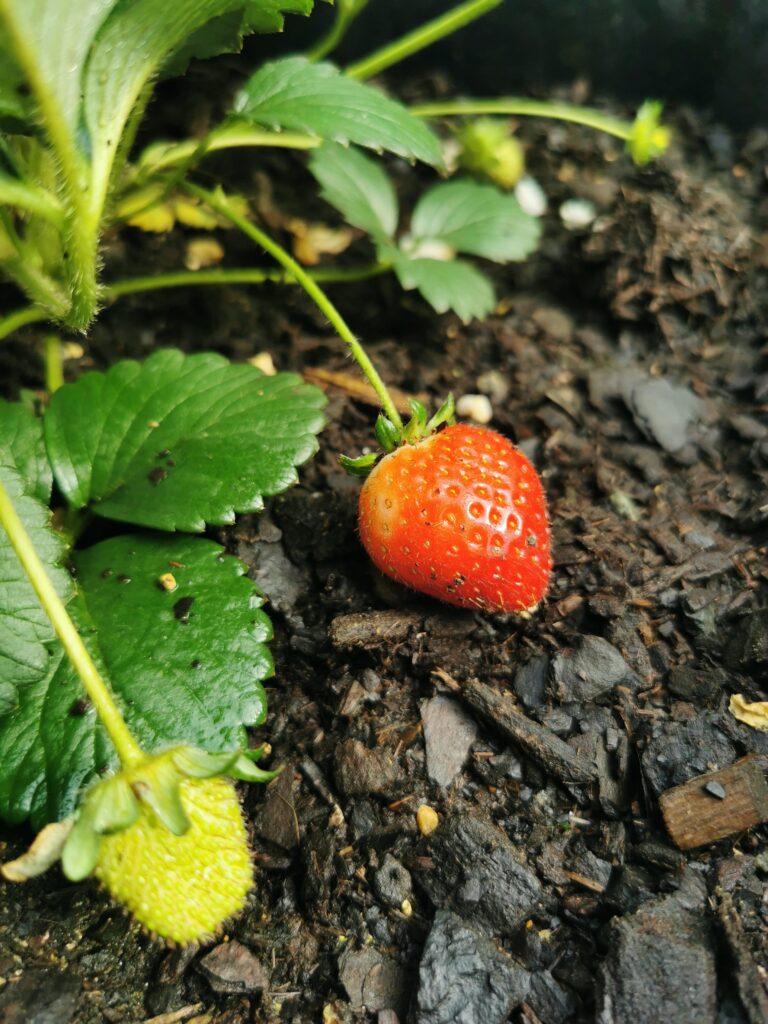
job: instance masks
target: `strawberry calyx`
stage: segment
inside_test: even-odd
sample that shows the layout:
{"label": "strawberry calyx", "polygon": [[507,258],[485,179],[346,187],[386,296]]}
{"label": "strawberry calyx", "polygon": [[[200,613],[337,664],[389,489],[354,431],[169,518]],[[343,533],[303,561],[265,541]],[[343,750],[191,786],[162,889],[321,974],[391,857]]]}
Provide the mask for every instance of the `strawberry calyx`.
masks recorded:
{"label": "strawberry calyx", "polygon": [[259,769],[255,763],[270,749],[266,744],[245,753],[239,750],[211,753],[189,745],[179,746],[147,758],[96,784],[87,792],[62,850],[62,868],[71,881],[79,881],[90,875],[97,865],[102,839],[133,826],[141,814],[148,814],[174,836],[183,836],[191,826],[181,796],[181,785],[188,779],[209,779],[223,776],[253,782],[268,782],[280,772]]}
{"label": "strawberry calyx", "polygon": [[382,450],[364,454],[356,458],[340,455],[339,460],[346,471],[354,476],[367,477],[382,455],[391,453],[401,446],[407,444],[415,445],[443,427],[455,423],[455,404],[453,394],[449,395],[432,417],[428,419],[428,410],[423,403],[415,399],[408,400],[412,417],[402,426],[398,426],[382,413],[377,418],[374,430]]}

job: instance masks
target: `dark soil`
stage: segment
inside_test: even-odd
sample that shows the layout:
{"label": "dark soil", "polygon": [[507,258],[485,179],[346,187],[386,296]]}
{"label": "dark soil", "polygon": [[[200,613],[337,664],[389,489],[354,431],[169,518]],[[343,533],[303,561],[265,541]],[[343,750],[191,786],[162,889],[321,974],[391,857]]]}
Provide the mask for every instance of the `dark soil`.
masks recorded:
{"label": "dark soil", "polygon": [[[660,793],[752,752],[768,763],[768,735],[742,725],[727,711],[730,694],[768,699],[768,346],[768,135],[759,131],[739,141],[699,116],[680,112],[677,147],[662,164],[642,172],[629,165],[614,141],[563,126],[525,125],[530,164],[551,198],[543,247],[527,265],[495,271],[500,306],[487,321],[464,327],[451,316],[438,318],[386,278],[332,292],[390,383],[437,403],[445,395],[491,391],[495,427],[521,444],[542,472],[551,506],[556,564],[550,598],[528,622],[441,608],[374,575],[354,530],[357,483],[340,472],[336,453],[357,454],[372,441],[373,408],[330,386],[327,428],[299,486],[217,536],[246,563],[271,600],[277,672],[269,687],[270,716],[261,733],[287,768],[268,788],[250,787],[243,794],[257,852],[257,885],[243,914],[213,950],[169,951],[146,936],[93,885],[71,885],[56,871],[21,888],[3,887],[0,905],[0,1023],[81,1024],[156,1021],[471,1024],[653,1021],[754,1024],[765,1019],[768,975],[767,826],[758,824],[684,854],[672,844],[659,814]],[[244,358],[269,349],[278,367],[352,372],[347,357],[311,304],[293,289],[274,286],[164,292],[122,300],[104,312],[72,374],[169,343]],[[113,277],[180,266],[184,238],[155,239],[129,232],[110,241],[106,272]],[[29,336],[0,346],[0,380],[5,394],[42,383]],[[292,158],[280,155],[259,166],[274,178],[277,205],[304,209],[290,190],[307,184]],[[590,228],[569,234],[556,217],[560,201],[577,194],[596,202],[599,216]],[[257,161],[215,164],[228,182],[252,189]],[[223,232],[228,261],[238,265],[254,259],[246,244]],[[436,810],[441,824],[425,839],[415,818],[422,803]],[[30,840],[24,830],[4,830],[6,858]],[[408,192],[416,171],[396,164]]]}

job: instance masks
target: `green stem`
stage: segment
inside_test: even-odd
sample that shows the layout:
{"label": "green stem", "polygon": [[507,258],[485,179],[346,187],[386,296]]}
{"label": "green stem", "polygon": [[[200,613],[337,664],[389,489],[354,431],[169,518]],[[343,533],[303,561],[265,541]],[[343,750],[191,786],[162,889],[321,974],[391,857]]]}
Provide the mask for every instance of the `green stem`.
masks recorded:
{"label": "green stem", "polygon": [[63,347],[59,335],[47,335],[44,340],[45,387],[49,397],[64,384],[63,363]]}
{"label": "green stem", "polygon": [[295,132],[273,132],[251,127],[240,122],[226,125],[213,131],[206,139],[203,148],[199,140],[186,140],[177,144],[155,143],[143,151],[136,165],[142,177],[147,173],[152,173],[180,164],[184,164],[199,152],[203,155],[223,149],[266,146],[306,150],[321,145],[321,139]]}
{"label": "green stem", "polygon": [[503,116],[535,116],[559,120],[582,125],[607,133],[625,141],[630,138],[633,128],[631,123],[595,110],[571,104],[515,97],[493,99],[476,99],[420,104],[409,108],[412,114],[423,118],[454,116],[498,115]]}
{"label": "green stem", "polygon": [[48,313],[39,307],[35,306],[28,306],[13,312],[0,319],[0,339],[1,341],[20,328],[29,324],[39,322],[48,319]]}
{"label": "green stem", "polygon": [[[114,299],[126,295],[170,288],[206,285],[239,284],[258,284],[268,282],[282,284],[295,283],[293,275],[286,271],[263,270],[256,268],[219,268],[199,271],[180,271],[151,276],[127,278],[107,286],[104,293],[107,299]],[[330,269],[315,271],[309,275],[315,282],[332,283],[344,283],[360,281],[385,273],[390,269],[389,264],[377,263],[366,267],[334,270]]]}
{"label": "green stem", "polygon": [[145,755],[130,732],[106,684],[95,665],[63,603],[55,589],[22,523],[4,486],[0,480],[0,521],[50,621],[112,741],[124,766],[139,763]]}
{"label": "green stem", "polygon": [[358,0],[357,4],[351,5],[336,4],[336,17],[330,29],[305,55],[311,61],[318,61],[324,58],[336,48],[342,40],[351,24],[367,5],[368,0]]}
{"label": "green stem", "polygon": [[346,68],[346,75],[359,80],[365,80],[460,29],[499,5],[503,0],[470,0],[430,21]]}
{"label": "green stem", "polygon": [[347,19],[339,13],[327,34],[320,39],[316,45],[306,52],[306,56],[308,60],[315,62],[323,59],[337,47],[343,38],[352,19]]}
{"label": "green stem", "polygon": [[315,281],[285,250],[251,222],[232,209],[226,199],[219,195],[186,182],[183,189],[202,200],[229,220],[257,244],[270,254],[304,289],[327,318],[345,343],[379,398],[387,417],[398,427],[402,427],[402,420],[385,385],[363,347],[354,335],[334,305]]}
{"label": "green stem", "polygon": [[71,293],[70,309],[61,319],[71,331],[84,331],[91,322],[97,310],[99,299],[99,289],[97,278],[99,231],[101,211],[87,210],[82,213],[69,216],[64,230],[65,248],[65,265]]}

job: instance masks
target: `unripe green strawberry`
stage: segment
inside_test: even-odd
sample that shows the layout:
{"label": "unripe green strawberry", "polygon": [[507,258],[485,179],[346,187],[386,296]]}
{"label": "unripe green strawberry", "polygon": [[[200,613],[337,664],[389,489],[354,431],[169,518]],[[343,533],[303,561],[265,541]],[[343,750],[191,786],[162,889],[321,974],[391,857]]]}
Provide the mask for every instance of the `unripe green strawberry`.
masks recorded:
{"label": "unripe green strawberry", "polygon": [[184,835],[174,835],[148,810],[144,809],[133,825],[101,839],[95,874],[116,899],[127,906],[137,919],[155,934],[181,944],[198,941],[216,933],[225,920],[241,910],[254,879],[245,827],[236,793],[230,781],[219,778],[184,780],[180,786],[181,802],[190,824]]}
{"label": "unripe green strawberry", "polygon": [[373,467],[362,488],[359,505],[359,525],[362,542],[376,566],[386,575],[416,590],[455,605],[494,612],[527,612],[535,608],[547,592],[552,563],[547,509],[541,481],[529,460],[508,440],[490,429],[458,423],[413,444],[402,444]]}

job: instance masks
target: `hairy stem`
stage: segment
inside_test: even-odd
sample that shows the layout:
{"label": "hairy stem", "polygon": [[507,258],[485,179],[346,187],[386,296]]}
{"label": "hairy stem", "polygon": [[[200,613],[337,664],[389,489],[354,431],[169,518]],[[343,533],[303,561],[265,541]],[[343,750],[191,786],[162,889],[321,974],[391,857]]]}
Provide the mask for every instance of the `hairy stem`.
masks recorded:
{"label": "hairy stem", "polygon": [[[256,268],[219,268],[199,271],[180,271],[151,276],[129,278],[112,283],[105,288],[105,298],[112,299],[125,295],[170,288],[206,285],[275,283],[284,284],[296,284],[294,276],[286,270],[264,270]],[[315,282],[330,283],[340,283],[360,281],[386,273],[390,268],[388,264],[378,263],[365,267],[335,270],[331,269],[317,270],[307,275]]]}
{"label": "hairy stem", "polygon": [[499,5],[503,0],[469,0],[465,2],[379,49],[367,57],[345,68],[347,76],[360,80],[365,80],[460,29]]}
{"label": "hairy stem", "polygon": [[111,739],[124,766],[135,764],[146,756],[129,730],[123,717],[55,588],[33,545],[32,541],[24,527],[4,486],[0,480],[0,521],[37,595],[40,602]]}
{"label": "hairy stem", "polygon": [[570,104],[551,101],[529,99],[521,97],[507,97],[495,99],[475,99],[430,103],[413,106],[409,109],[416,116],[427,118],[433,117],[494,115],[507,116],[534,116],[559,120],[582,125],[607,133],[625,141],[630,138],[633,127],[631,123],[592,109]]}
{"label": "hairy stem", "polygon": [[68,217],[64,234],[65,242],[65,266],[71,294],[71,308],[63,320],[67,327],[74,331],[84,331],[91,322],[97,310],[99,301],[99,289],[97,277],[100,215],[90,211],[86,211],[81,214]]}
{"label": "hairy stem", "polygon": [[256,226],[233,209],[224,197],[188,183],[183,186],[189,193],[201,199],[231,222],[272,256],[304,289],[323,313],[345,343],[379,398],[387,416],[397,427],[402,427],[402,420],[384,383],[364,349],[334,305],[312,277],[291,257],[289,253]]}

